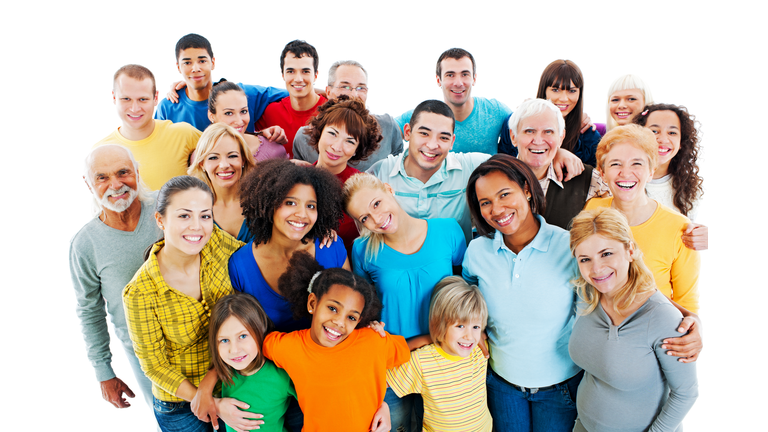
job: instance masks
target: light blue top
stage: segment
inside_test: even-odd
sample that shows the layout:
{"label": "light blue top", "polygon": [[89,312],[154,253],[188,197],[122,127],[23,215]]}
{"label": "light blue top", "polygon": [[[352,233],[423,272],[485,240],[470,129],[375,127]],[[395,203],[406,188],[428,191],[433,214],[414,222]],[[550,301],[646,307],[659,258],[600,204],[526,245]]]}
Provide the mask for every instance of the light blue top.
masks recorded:
{"label": "light blue top", "polygon": [[429,333],[429,304],[434,286],[442,279],[453,274],[452,267],[461,265],[466,248],[463,234],[457,222],[452,219],[429,219],[427,235],[421,248],[415,253],[409,255],[398,252],[386,245],[380,250],[375,260],[365,260],[365,251],[370,237],[360,237],[354,241],[352,252],[353,272],[375,285],[383,304],[382,319],[389,333],[409,338]]}
{"label": "light blue top", "polygon": [[570,281],[578,275],[578,266],[569,249],[569,232],[545,222],[543,217],[536,215],[541,226],[534,239],[516,255],[504,243],[502,234],[496,230],[494,238],[480,237],[470,243],[463,262],[463,276],[468,282],[478,285],[486,300],[489,313],[487,331],[491,348],[490,364],[493,370],[509,382],[523,387],[544,387],[559,383],[572,377],[580,370],[569,357],[568,344],[575,317],[576,294]]}
{"label": "light blue top", "polygon": [[[178,91],[179,103],[173,103],[166,99],[160,101],[154,115],[154,119],[170,120],[174,123],[187,122],[202,132],[211,123],[207,115],[208,107],[208,101],[192,101],[187,95],[185,90]],[[250,121],[245,132],[254,133],[256,121],[260,119],[267,105],[288,96],[287,90],[239,83],[240,87],[244,89],[248,102]]]}
{"label": "light blue top", "polygon": [[[456,138],[451,152],[479,152],[492,155],[497,153],[499,138],[503,135],[509,133],[506,121],[512,110],[498,100],[479,97],[473,97],[474,103],[473,110],[465,120],[456,122],[454,132]],[[401,131],[408,122],[409,123],[413,110],[410,110],[396,118]]]}
{"label": "light blue top", "polygon": [[472,224],[468,206],[466,200],[466,188],[469,178],[476,167],[489,158],[489,154],[479,153],[449,153],[438,171],[433,174],[426,184],[417,179],[407,175],[403,162],[408,153],[407,147],[402,154],[395,156],[391,155],[373,165],[368,171],[384,182],[389,184],[394,190],[396,199],[403,210],[413,217],[422,219],[441,218],[453,218],[458,222],[464,233],[467,244],[472,238]]}

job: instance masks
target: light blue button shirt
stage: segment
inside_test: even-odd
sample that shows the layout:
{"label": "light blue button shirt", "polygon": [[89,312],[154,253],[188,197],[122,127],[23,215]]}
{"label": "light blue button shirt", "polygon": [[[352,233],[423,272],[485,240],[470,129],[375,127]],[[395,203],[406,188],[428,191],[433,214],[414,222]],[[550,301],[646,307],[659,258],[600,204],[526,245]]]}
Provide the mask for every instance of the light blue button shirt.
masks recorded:
{"label": "light blue button shirt", "polygon": [[368,171],[393,188],[397,200],[401,207],[412,217],[424,219],[437,218],[453,218],[459,223],[468,243],[472,238],[472,224],[468,206],[466,200],[466,188],[469,178],[476,167],[489,158],[489,154],[477,153],[449,153],[438,171],[434,173],[426,183],[407,175],[404,165],[404,159],[408,153],[408,148],[402,154],[395,156],[390,155],[372,166]]}
{"label": "light blue button shirt", "polygon": [[504,243],[502,234],[496,230],[494,238],[480,237],[470,242],[463,263],[463,277],[469,282],[477,285],[485,297],[489,314],[487,329],[491,348],[490,364],[494,371],[510,383],[526,387],[544,387],[562,382],[574,376],[579,370],[569,356],[568,344],[575,318],[575,304],[576,296],[571,280],[578,276],[578,266],[569,249],[569,233],[561,228],[547,224],[542,216],[536,216],[541,226],[534,239],[516,255]]}

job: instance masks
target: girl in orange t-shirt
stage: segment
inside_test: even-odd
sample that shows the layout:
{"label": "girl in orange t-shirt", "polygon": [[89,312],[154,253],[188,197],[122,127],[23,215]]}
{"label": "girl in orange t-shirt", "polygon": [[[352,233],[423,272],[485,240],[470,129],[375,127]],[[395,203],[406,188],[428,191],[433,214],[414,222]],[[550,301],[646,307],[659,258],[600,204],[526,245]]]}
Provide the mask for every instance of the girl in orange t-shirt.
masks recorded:
{"label": "girl in orange t-shirt", "polygon": [[383,403],[386,386],[386,370],[408,361],[410,353],[404,338],[382,332],[383,337],[375,330],[363,327],[376,323],[382,307],[374,288],[361,278],[346,270],[339,268],[324,269],[308,253],[296,252],[291,258],[288,269],[280,278],[278,284],[280,290],[291,303],[295,317],[311,316],[311,328],[290,333],[272,332],[266,338],[263,345],[264,355],[280,367],[286,370],[293,381],[298,395],[299,404],[304,414],[304,432],[319,431],[389,431],[389,409]]}

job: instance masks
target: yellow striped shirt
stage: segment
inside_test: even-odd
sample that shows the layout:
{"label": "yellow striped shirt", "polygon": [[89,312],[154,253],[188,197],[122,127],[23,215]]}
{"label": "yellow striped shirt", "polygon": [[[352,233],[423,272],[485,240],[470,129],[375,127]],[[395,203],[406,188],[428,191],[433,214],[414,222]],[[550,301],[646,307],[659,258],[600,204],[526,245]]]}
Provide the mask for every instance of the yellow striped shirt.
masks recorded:
{"label": "yellow striped shirt", "polygon": [[492,431],[492,419],[487,405],[486,378],[488,360],[483,355],[481,350],[477,347],[465,358],[448,354],[435,344],[430,344],[411,353],[410,361],[387,371],[387,382],[399,398],[415,392],[422,394],[424,402],[424,431],[442,431],[446,432],[457,431],[467,432]]}
{"label": "yellow striped shirt", "polygon": [[156,255],[165,243],[162,239],[153,246],[150,256],[124,289],[123,298],[126,319],[133,346],[143,371],[153,384],[153,394],[157,399],[170,402],[179,402],[183,400],[174,395],[185,378],[197,387],[208,369],[210,362],[208,342],[209,321],[211,309],[220,298],[232,292],[228,269],[228,258],[243,244],[215,226],[211,238],[201,252],[200,277],[202,300],[198,301],[170,287],[161,275]]}

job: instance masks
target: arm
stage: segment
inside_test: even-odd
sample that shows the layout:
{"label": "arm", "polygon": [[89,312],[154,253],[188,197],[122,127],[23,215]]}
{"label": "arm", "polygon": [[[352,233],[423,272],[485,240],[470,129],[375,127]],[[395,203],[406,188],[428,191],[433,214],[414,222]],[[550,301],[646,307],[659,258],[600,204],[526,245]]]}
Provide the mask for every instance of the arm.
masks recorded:
{"label": "arm", "polygon": [[698,315],[691,312],[681,306],[672,300],[669,301],[682,313],[684,318],[676,330],[685,336],[664,339],[662,348],[668,350],[667,355],[678,357],[677,361],[685,363],[694,362],[698,359],[699,354],[703,348],[703,344],[701,332],[702,324]]}
{"label": "arm", "polygon": [[390,419],[390,412],[389,407],[387,403],[382,401],[382,404],[379,408],[374,415],[370,428],[371,432],[386,432],[390,431],[391,426]]}
{"label": "arm", "polygon": [[430,344],[433,343],[431,336],[428,334],[424,335],[416,336],[407,340],[408,347],[411,352],[417,349]]}
{"label": "arm", "polygon": [[[553,160],[553,167],[558,180],[563,181],[567,181],[580,174],[583,172],[584,168],[583,162],[579,158],[569,151],[559,148]],[[563,174],[564,170],[568,172],[563,180]]]}
{"label": "arm", "polygon": [[695,223],[689,223],[682,235],[683,244],[688,248],[697,251],[708,250],[708,228],[707,226]]}
{"label": "arm", "polygon": [[584,133],[591,128],[594,132],[596,129],[596,127],[592,122],[589,116],[584,112],[582,114],[582,120],[580,133],[582,134]]}
{"label": "arm", "polygon": [[182,80],[172,84],[169,91],[166,96],[166,99],[170,101],[175,104],[179,102],[178,91],[183,89],[186,87],[186,83]]}
{"label": "arm", "polygon": [[698,312],[699,303],[698,302],[698,282],[701,262],[699,253],[698,252],[688,248],[683,244],[682,239],[674,239],[675,255],[670,268],[669,275],[672,288],[672,299],[686,309],[695,313]]}
{"label": "arm", "polygon": [[287,138],[283,129],[279,126],[272,126],[267,128],[266,128],[261,131],[262,134],[267,140],[272,141],[278,144],[287,144]]}

